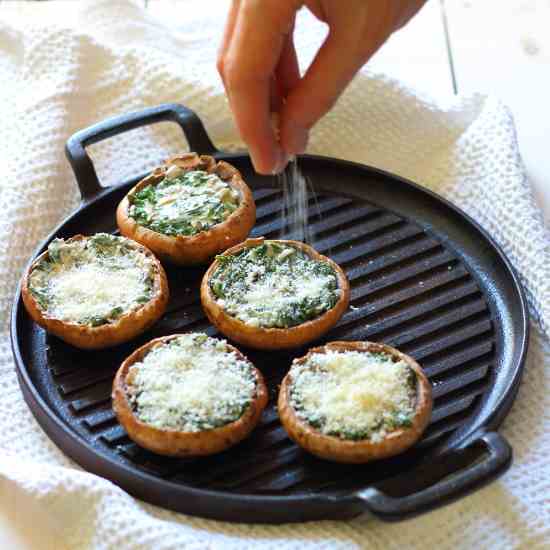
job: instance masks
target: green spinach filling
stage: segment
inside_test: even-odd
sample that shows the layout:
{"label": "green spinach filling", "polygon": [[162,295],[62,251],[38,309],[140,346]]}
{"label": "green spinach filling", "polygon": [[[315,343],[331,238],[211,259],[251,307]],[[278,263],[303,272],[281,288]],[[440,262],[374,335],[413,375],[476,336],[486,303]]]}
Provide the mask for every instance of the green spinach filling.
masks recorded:
{"label": "green spinach filling", "polygon": [[28,283],[30,292],[42,310],[50,317],[95,327],[114,322],[122,315],[145,304],[153,297],[155,269],[152,259],[148,257],[128,239],[103,233],[99,233],[89,238],[67,242],[62,239],[55,239],[48,247],[48,254],[35,266],[30,274]]}
{"label": "green spinach filling", "polygon": [[229,314],[252,326],[263,327],[287,328],[295,326],[318,317],[333,307],[337,302],[341,294],[336,275],[332,267],[325,262],[313,259],[298,248],[273,241],[266,241],[258,246],[246,248],[236,254],[217,256],[219,266],[211,278],[209,284],[218,304]]}
{"label": "green spinach filling", "polygon": [[209,229],[215,225],[225,221],[229,215],[237,209],[239,204],[239,192],[215,174],[197,170],[180,174],[174,177],[166,177],[157,184],[148,185],[128,196],[130,204],[129,214],[138,224],[156,232],[171,236],[192,236]]}

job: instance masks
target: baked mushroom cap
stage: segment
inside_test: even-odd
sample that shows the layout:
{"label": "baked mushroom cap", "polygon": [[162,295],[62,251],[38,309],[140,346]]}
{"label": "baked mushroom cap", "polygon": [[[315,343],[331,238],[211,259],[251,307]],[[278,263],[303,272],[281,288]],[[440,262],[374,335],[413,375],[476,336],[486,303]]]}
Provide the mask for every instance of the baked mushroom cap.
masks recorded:
{"label": "baked mushroom cap", "polygon": [[[268,401],[268,392],[262,375],[239,350],[221,340],[210,338],[203,334],[190,333],[157,338],[138,349],[123,362],[114,379],[112,396],[114,412],[131,439],[141,446],[159,454],[179,457],[209,455],[229,448],[245,438],[257,424]],[[181,365],[174,355],[182,345]]]}
{"label": "baked mushroom cap", "polygon": [[[348,307],[350,291],[349,283],[342,269],[330,259],[320,254],[310,246],[297,241],[287,240],[271,240],[267,241],[261,238],[250,239],[228,250],[214,261],[205,274],[201,284],[201,301],[205,312],[210,321],[226,336],[235,341],[250,347],[261,349],[280,349],[297,347],[320,337],[335,325]],[[226,311],[212,290],[211,283],[222,263],[229,256],[234,256],[245,249],[257,247],[265,243],[271,243],[280,247],[297,249],[303,252],[312,260],[323,266],[328,266],[330,273],[336,278],[337,296],[335,302],[316,316],[293,326],[281,327],[269,327],[257,326],[258,323],[251,324]]]}
{"label": "baked mushroom cap", "polygon": [[[92,236],[77,235],[66,240],[57,239],[50,243],[49,248],[31,264],[22,281],[22,298],[27,311],[33,320],[48,331],[68,343],[83,349],[100,349],[114,346],[132,339],[149,328],[164,314],[169,298],[169,292],[166,274],[158,259],[145,247],[126,238],[100,233]],[[102,272],[94,268],[94,262],[86,263],[85,258],[77,265],[70,264],[71,251],[90,250],[90,243],[107,252],[107,258],[111,246],[137,260],[140,265],[115,264],[116,270]],[[60,272],[68,265],[67,280],[63,281],[52,289],[48,288],[51,274]],[[109,312],[101,311],[108,304],[102,301],[102,293],[107,293],[112,301]],[[79,318],[78,312],[89,309],[89,318]],[[114,303],[119,288],[124,294],[120,302]],[[132,289],[136,291],[134,301],[130,292]],[[123,279],[133,273],[133,279]],[[64,263],[64,254],[69,263]],[[95,303],[86,302],[93,298]],[[145,290],[138,295],[140,288]],[[62,300],[64,294],[68,299]],[[44,283],[47,289],[44,294]]]}
{"label": "baked mushroom cap", "polygon": [[[217,161],[212,156],[188,153],[171,158],[134,186],[120,203],[117,209],[116,218],[119,229],[122,234],[143,244],[152,250],[160,259],[182,265],[193,265],[206,263],[215,255],[245,239],[254,225],[256,213],[252,194],[238,170],[227,162]],[[167,178],[179,177],[191,172],[204,172],[217,177],[228,186],[227,190],[236,196],[236,208],[224,218],[204,229],[196,221],[195,234],[173,234],[161,232],[162,227],[141,225],[132,215],[132,204],[141,191],[150,186],[154,187]]]}
{"label": "baked mushroom cap", "polygon": [[[396,455],[403,452],[410,447],[418,440],[429,423],[432,407],[431,386],[423,371],[416,361],[392,347],[382,344],[367,342],[349,342],[337,341],[321,347],[311,349],[307,355],[294,361],[293,366],[282,382],[278,400],[278,409],[281,422],[292,440],[311,453],[325,459],[347,463],[363,463]],[[330,435],[325,432],[334,429],[334,422],[330,425],[323,413],[322,406],[316,412],[317,418],[308,418],[309,411],[298,411],[299,406],[293,398],[294,384],[300,367],[309,365],[314,354],[329,354],[334,352],[339,353],[355,352],[374,354],[381,354],[390,358],[392,362],[401,366],[406,365],[414,375],[412,414],[399,418],[400,413],[394,411],[396,420],[386,424],[384,420],[378,419],[378,425],[374,424],[370,433],[363,438],[357,432]],[[362,403],[368,413],[373,397],[368,390],[361,392],[361,381],[356,381],[356,385],[339,387],[335,390],[342,392],[339,397],[337,393],[332,394],[339,406],[350,396],[349,392],[358,391],[352,399],[356,403]],[[356,427],[360,411],[349,422]]]}

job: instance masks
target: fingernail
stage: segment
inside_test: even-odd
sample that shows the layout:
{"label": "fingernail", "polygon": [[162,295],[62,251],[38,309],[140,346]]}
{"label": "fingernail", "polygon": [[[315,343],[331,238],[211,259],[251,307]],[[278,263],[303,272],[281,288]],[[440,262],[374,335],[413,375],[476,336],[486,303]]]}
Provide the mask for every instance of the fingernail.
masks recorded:
{"label": "fingernail", "polygon": [[251,147],[249,147],[249,153],[254,170],[259,174],[265,175],[269,175],[272,171],[272,164],[263,157],[259,152],[255,150]]}
{"label": "fingernail", "polygon": [[284,151],[280,150],[279,150],[277,154],[277,160],[275,164],[274,168],[272,172],[272,175],[276,175],[282,172],[286,167],[289,161],[289,155],[287,155]]}
{"label": "fingernail", "polygon": [[308,129],[301,126],[296,125],[291,122],[288,127],[287,136],[288,136],[286,146],[287,150],[295,154],[303,154],[306,149],[309,137],[309,133]]}

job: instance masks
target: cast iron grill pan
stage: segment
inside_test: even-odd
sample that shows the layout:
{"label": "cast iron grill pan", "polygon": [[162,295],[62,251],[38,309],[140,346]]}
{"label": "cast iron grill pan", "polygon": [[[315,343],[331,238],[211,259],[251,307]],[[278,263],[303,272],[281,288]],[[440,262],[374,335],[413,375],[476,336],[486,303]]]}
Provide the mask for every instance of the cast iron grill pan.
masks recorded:
{"label": "cast iron grill pan", "polygon": [[[167,268],[172,297],[166,315],[146,335],[110,351],[82,352],[45,333],[27,316],[18,290],[12,315],[12,341],[21,387],[34,415],[54,442],[86,469],[111,480],[138,498],[184,513],[224,520],[250,522],[280,522],[352,517],[366,510],[386,520],[402,519],[459,498],[500,475],[511,463],[511,447],[495,430],[513,402],[521,376],[527,343],[527,312],[521,287],[507,259],[491,239],[466,215],[442,199],[412,183],[376,169],[324,157],[303,156],[298,162],[317,192],[309,197],[309,223],[316,249],[331,257],[344,268],[351,283],[351,306],[336,327],[319,343],[336,339],[381,341],[397,347],[421,362],[433,386],[434,408],[431,423],[420,443],[400,457],[361,466],[335,464],[309,456],[287,438],[274,407],[278,386],[293,358],[302,355],[306,349],[272,353],[241,349],[264,372],[272,398],[258,428],[243,443],[219,455],[198,459],[177,459],[156,456],[131,442],[111,411],[110,394],[113,376],[120,363],[132,351],[153,337],[188,331],[202,331],[216,337],[217,331],[207,322],[200,305],[198,290],[204,269]],[[274,179],[255,175],[247,156],[225,154],[215,149],[196,115],[181,105],[171,104],[108,120],[71,136],[66,149],[82,195],[82,206],[50,234],[34,256],[42,252],[52,238],[116,230],[114,214],[117,204],[138,178],[112,188],[102,188],[84,147],[138,126],[169,120],[180,125],[192,150],[232,162],[253,190],[257,206],[257,221],[252,236],[280,237],[281,192]],[[285,236],[293,238],[293,227]]]}

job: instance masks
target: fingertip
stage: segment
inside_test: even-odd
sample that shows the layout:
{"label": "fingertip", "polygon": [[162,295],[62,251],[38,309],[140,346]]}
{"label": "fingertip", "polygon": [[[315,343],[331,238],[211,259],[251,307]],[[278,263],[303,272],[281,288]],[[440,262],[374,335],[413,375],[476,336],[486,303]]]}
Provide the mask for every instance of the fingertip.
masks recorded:
{"label": "fingertip", "polygon": [[280,136],[281,144],[285,152],[290,156],[304,153],[307,147],[309,136],[309,129],[291,119],[285,119],[283,122],[280,132]]}
{"label": "fingertip", "polygon": [[277,161],[271,173],[272,175],[276,175],[282,173],[285,169],[290,160],[290,156],[282,150],[280,150],[277,156]]}
{"label": "fingertip", "polygon": [[275,148],[271,151],[260,150],[254,146],[250,145],[249,148],[250,157],[255,171],[259,174],[264,175],[272,175],[280,173],[284,168],[288,162],[288,157],[281,149]]}

